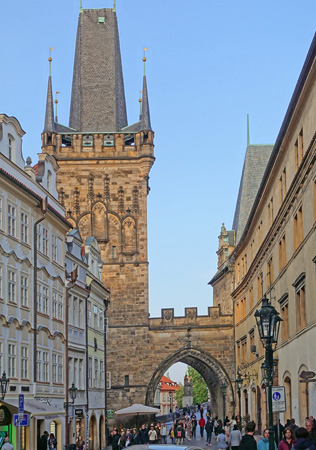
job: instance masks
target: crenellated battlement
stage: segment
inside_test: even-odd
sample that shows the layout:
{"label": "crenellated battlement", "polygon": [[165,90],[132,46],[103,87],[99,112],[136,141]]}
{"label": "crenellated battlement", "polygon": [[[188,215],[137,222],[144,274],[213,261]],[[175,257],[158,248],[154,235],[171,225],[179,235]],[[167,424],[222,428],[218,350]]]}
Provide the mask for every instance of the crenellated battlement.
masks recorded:
{"label": "crenellated battlement", "polygon": [[185,308],[185,316],[174,316],[174,308],[165,308],[161,309],[161,317],[157,318],[149,318],[149,328],[152,329],[158,327],[171,327],[169,328],[178,327],[222,327],[226,325],[228,326],[232,325],[232,321],[233,317],[232,314],[223,314],[219,305],[215,307],[208,307],[208,315],[197,315],[197,307],[189,307]]}
{"label": "crenellated battlement", "polygon": [[68,159],[83,157],[88,159],[99,158],[129,158],[145,156],[149,156],[153,157],[154,153],[154,134],[151,130],[146,132],[142,131],[135,133],[128,132],[106,133],[80,133],[76,132],[70,133],[50,133],[46,132],[42,134],[42,150],[46,153],[53,154],[57,159],[65,157]]}

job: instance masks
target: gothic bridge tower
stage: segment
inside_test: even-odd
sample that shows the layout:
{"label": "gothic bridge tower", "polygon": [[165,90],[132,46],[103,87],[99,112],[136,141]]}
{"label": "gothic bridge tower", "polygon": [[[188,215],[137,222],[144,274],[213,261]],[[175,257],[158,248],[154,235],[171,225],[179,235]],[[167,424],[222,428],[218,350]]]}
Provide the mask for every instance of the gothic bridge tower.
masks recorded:
{"label": "gothic bridge tower", "polygon": [[[89,236],[95,236],[98,241],[103,262],[102,277],[104,283],[111,291],[111,304],[108,312],[109,326],[107,345],[107,371],[111,373],[111,387],[108,391],[108,409],[117,409],[136,403],[153,404],[156,390],[161,377],[169,367],[179,360],[197,369],[207,382],[212,397],[214,412],[220,413],[225,401],[227,414],[233,414],[234,394],[232,384],[234,373],[233,321],[231,311],[219,305],[209,308],[207,316],[197,316],[197,308],[186,308],[185,317],[175,317],[172,308],[163,310],[160,318],[149,319],[147,236],[147,202],[149,173],[154,161],[154,135],[151,126],[146,79],[144,74],[140,120],[128,127],[116,13],[111,9],[80,10],[75,55],[69,127],[61,125],[54,116],[51,72],[49,76],[45,122],[42,138],[42,152],[54,155],[59,165],[58,178],[59,200],[65,207],[68,220],[80,231],[83,241]],[[223,401],[219,386],[224,383],[227,387],[227,395]]]}
{"label": "gothic bridge tower", "polygon": [[[132,401],[143,402],[145,397],[144,379],[148,361],[148,268],[147,245],[147,202],[149,173],[154,161],[154,134],[151,127],[146,78],[144,73],[142,96],[142,111],[138,122],[128,127],[116,12],[111,9],[81,9],[79,16],[74,65],[69,127],[61,125],[54,116],[51,71],[49,76],[45,123],[42,135],[42,151],[54,155],[59,165],[58,178],[59,200],[65,207],[68,219],[80,232],[84,241],[87,236],[96,236],[100,247],[103,264],[102,275],[103,282],[111,291],[111,303],[109,311],[109,329],[107,345],[107,369],[111,374],[111,388],[108,407],[118,408],[127,401],[126,396]],[[129,390],[123,389],[126,384],[130,386]]]}

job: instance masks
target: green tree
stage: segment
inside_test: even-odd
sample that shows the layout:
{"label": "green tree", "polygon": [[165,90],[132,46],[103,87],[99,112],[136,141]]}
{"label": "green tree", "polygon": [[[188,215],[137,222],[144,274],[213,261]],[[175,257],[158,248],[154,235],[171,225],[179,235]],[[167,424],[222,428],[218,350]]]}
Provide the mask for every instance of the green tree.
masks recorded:
{"label": "green tree", "polygon": [[183,385],[180,383],[178,383],[178,388],[175,393],[175,398],[177,402],[177,404],[180,410],[182,407],[182,399],[184,392]]}
{"label": "green tree", "polygon": [[208,391],[205,380],[203,378],[196,370],[189,366],[186,372],[186,374],[190,380],[191,379],[193,387],[193,403],[194,405],[208,401],[207,400],[207,395]]}

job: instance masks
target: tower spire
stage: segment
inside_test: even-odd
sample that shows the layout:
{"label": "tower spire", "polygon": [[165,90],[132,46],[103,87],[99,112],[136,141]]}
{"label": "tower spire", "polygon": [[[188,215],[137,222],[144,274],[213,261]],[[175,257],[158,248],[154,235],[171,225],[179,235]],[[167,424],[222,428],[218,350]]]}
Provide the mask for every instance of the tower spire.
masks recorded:
{"label": "tower spire", "polygon": [[47,91],[46,110],[45,115],[44,132],[55,132],[54,112],[52,86],[51,65],[52,60],[51,56],[51,52],[53,48],[54,47],[50,48],[50,55],[48,59],[49,63],[49,68],[48,87]]}
{"label": "tower spire", "polygon": [[116,0],[113,0],[113,12],[116,12]]}
{"label": "tower spire", "polygon": [[[150,114],[148,97],[147,84],[145,69],[146,56],[143,57],[144,65],[143,85],[142,94],[142,103],[141,124],[141,128],[143,131],[147,131],[151,130],[151,125]],[[144,52],[148,49],[146,48],[145,47]]]}
{"label": "tower spire", "polygon": [[247,148],[250,144],[250,138],[249,123],[249,114],[247,114]]}
{"label": "tower spire", "polygon": [[82,13],[83,9],[82,4],[82,0],[80,0],[80,13]]}
{"label": "tower spire", "polygon": [[58,97],[57,97],[60,92],[58,91],[56,91],[55,107],[55,122],[58,123],[57,107],[58,103]]}

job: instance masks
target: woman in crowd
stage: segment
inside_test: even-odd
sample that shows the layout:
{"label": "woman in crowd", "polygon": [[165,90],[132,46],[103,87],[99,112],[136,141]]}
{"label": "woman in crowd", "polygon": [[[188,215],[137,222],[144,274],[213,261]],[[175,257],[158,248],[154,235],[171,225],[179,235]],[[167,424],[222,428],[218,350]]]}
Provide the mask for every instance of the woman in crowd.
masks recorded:
{"label": "woman in crowd", "polygon": [[76,443],[76,450],[85,450],[85,442],[83,440],[81,434],[80,436],[79,434],[78,439]]}
{"label": "woman in crowd", "polygon": [[[262,440],[259,441],[257,445],[257,450],[269,450],[269,429],[265,429],[264,432]],[[277,450],[277,447],[275,441],[273,441],[274,445],[274,449]]]}
{"label": "woman in crowd", "polygon": [[233,427],[233,429],[230,433],[228,442],[232,450],[238,450],[242,437],[241,433],[238,428],[238,426],[236,423]]}
{"label": "woman in crowd", "polygon": [[278,450],[291,450],[295,443],[295,440],[293,432],[290,428],[286,428],[284,431],[284,439],[281,440],[278,447]]}

